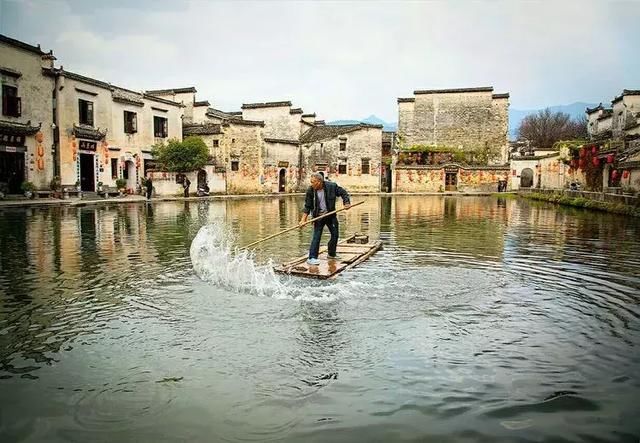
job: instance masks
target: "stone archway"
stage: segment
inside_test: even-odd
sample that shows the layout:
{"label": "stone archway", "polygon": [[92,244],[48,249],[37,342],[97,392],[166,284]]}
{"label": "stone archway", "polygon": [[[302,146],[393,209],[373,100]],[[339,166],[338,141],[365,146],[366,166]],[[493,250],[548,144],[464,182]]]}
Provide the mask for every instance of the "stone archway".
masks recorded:
{"label": "stone archway", "polygon": [[533,185],[534,174],[532,169],[530,168],[526,168],[521,171],[520,178],[520,187],[523,188],[531,188]]}

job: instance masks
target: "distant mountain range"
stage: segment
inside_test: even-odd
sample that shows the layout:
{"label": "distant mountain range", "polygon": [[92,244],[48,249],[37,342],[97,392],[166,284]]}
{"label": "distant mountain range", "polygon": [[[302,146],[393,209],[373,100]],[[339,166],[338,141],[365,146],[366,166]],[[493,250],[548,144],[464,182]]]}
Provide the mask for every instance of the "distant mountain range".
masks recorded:
{"label": "distant mountain range", "polygon": [[[562,105],[548,106],[552,112],[561,112],[569,114],[573,118],[578,118],[583,116],[587,107],[592,108],[598,104],[582,102],[576,102],[568,105]],[[344,125],[361,123],[376,124],[383,124],[383,131],[397,131],[397,122],[387,122],[374,115],[361,120],[338,120],[327,122],[327,124],[340,125]],[[517,129],[524,118],[530,114],[536,113],[542,109],[531,109],[527,110],[509,109],[509,135],[510,139],[515,139]]]}

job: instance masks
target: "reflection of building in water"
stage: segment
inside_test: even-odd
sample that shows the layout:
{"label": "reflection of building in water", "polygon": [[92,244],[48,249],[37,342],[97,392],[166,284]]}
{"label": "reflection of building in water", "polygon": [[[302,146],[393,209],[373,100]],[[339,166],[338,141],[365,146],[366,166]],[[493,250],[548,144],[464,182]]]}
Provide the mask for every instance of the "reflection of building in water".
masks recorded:
{"label": "reflection of building in water", "polygon": [[504,244],[504,235],[507,228],[506,209],[498,207],[493,198],[474,198],[470,197],[460,198],[431,197],[423,199],[414,197],[396,197],[392,202],[393,217],[390,224],[390,229],[395,235],[395,242],[399,247],[414,250],[440,252],[454,252],[484,257],[497,258],[502,256]]}

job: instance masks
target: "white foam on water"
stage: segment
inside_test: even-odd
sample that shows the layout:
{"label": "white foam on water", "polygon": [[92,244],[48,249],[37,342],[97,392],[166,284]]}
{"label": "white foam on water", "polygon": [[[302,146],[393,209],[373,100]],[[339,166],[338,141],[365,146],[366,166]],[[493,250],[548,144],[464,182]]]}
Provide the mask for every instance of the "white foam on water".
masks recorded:
{"label": "white foam on water", "polygon": [[256,264],[253,254],[247,251],[238,251],[235,246],[235,238],[221,222],[203,226],[193,240],[190,249],[190,255],[195,274],[204,281],[228,290],[282,299],[319,300],[333,300],[347,296],[352,295],[355,288],[349,284],[317,282],[295,277],[277,275],[273,270],[273,262],[262,265]]}

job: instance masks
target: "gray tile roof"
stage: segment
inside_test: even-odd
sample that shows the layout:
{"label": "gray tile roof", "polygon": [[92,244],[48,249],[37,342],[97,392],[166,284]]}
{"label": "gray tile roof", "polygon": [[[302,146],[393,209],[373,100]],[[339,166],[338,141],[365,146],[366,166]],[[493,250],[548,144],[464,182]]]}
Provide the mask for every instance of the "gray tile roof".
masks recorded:
{"label": "gray tile roof", "polygon": [[382,125],[373,125],[361,123],[360,124],[346,125],[318,125],[313,127],[303,134],[300,138],[300,143],[313,143],[317,141],[334,138],[338,136],[362,129],[371,128],[375,128],[382,129]]}
{"label": "gray tile roof", "polygon": [[279,101],[277,102],[267,102],[253,103],[249,103],[243,104],[241,108],[244,109],[253,109],[262,108],[275,107],[279,107],[292,106],[291,101]]}
{"label": "gray tile roof", "polygon": [[192,86],[193,87],[176,88],[168,89],[150,90],[146,91],[147,94],[154,95],[178,94],[181,93],[195,93],[197,92],[196,88]]}
{"label": "gray tile roof", "polygon": [[183,125],[183,136],[198,135],[209,135],[222,134],[221,124],[193,124],[191,125]]}
{"label": "gray tile roof", "polygon": [[414,93],[415,95],[422,94],[430,94],[453,93],[478,92],[492,92],[494,87],[473,87],[471,88],[462,88],[442,89],[420,90],[415,90]]}

